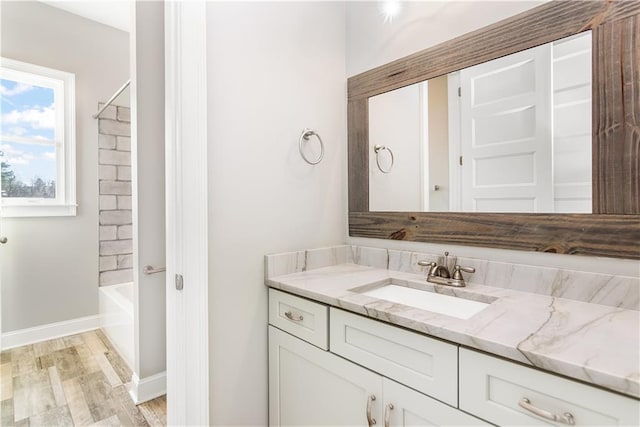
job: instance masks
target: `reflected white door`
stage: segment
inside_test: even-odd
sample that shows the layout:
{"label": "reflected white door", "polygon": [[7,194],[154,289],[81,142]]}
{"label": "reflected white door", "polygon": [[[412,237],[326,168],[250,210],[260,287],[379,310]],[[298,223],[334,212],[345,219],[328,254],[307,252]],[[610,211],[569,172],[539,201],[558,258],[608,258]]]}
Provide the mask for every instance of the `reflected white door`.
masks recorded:
{"label": "reflected white door", "polygon": [[[425,141],[427,81],[391,91],[369,98],[369,187],[370,207],[371,211],[421,211],[429,204],[424,199],[425,163],[423,145]],[[377,145],[387,147],[393,154],[393,164],[390,151],[382,150],[376,154],[374,147]]]}
{"label": "reflected white door", "polygon": [[462,180],[461,203],[464,211],[478,212],[553,212],[551,101],[551,65],[550,44],[501,58],[460,71],[461,89],[461,134]]}

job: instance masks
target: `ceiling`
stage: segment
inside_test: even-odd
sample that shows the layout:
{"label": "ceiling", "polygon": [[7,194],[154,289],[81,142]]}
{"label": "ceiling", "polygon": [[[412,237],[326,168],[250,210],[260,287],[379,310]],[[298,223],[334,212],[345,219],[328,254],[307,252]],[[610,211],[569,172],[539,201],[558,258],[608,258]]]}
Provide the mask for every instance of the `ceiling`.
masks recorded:
{"label": "ceiling", "polygon": [[129,33],[130,24],[131,4],[130,0],[91,0],[73,1],[39,0],[43,3],[109,26],[113,27]]}

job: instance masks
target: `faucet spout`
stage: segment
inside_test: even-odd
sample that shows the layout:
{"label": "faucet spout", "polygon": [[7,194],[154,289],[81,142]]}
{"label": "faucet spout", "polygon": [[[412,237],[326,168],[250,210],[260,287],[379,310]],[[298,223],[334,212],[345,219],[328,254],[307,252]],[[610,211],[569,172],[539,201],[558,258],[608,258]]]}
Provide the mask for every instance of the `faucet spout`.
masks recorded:
{"label": "faucet spout", "polygon": [[446,265],[447,263],[449,253],[445,252],[444,261],[439,261],[444,263],[445,265],[439,265],[435,262],[431,262],[424,260],[418,261],[418,265],[429,267],[427,278],[427,282],[456,287],[463,287],[466,285],[461,272],[475,273],[475,269],[471,267],[462,267],[456,264],[453,268],[453,272],[450,272]]}
{"label": "faucet spout", "polygon": [[451,276],[446,266],[440,265],[435,265],[431,270],[429,273],[429,276],[439,277],[446,278],[450,278]]}

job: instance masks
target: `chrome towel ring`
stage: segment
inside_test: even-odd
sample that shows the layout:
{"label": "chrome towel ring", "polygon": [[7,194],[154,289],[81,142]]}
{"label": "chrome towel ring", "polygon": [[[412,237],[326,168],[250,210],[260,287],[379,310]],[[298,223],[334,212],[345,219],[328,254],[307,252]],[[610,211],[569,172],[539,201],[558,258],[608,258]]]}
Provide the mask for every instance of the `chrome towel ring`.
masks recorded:
{"label": "chrome towel ring", "polygon": [[[383,146],[378,144],[374,146],[374,151],[376,155],[376,160],[377,166],[382,173],[389,173],[393,167],[394,163],[394,157],[393,153],[389,147]],[[383,169],[380,164],[380,152],[385,150],[388,151],[391,158],[391,164],[387,170]]]}
{"label": "chrome towel ring", "polygon": [[[308,163],[312,165],[316,165],[322,161],[324,154],[324,145],[322,140],[320,136],[314,131],[305,127],[299,139],[299,151],[303,159]],[[305,155],[303,151],[303,141],[308,141],[311,136],[316,136],[320,144],[321,151],[319,157],[314,161],[308,159]]]}

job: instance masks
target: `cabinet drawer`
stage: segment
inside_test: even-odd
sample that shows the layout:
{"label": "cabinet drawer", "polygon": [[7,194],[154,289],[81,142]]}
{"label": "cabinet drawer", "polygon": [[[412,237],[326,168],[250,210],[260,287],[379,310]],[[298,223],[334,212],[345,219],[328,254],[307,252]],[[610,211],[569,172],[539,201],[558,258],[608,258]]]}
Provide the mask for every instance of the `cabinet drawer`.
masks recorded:
{"label": "cabinet drawer", "polygon": [[324,350],[328,350],[328,307],[296,296],[273,289],[269,289],[269,323],[306,341]]}
{"label": "cabinet drawer", "polygon": [[393,326],[340,310],[331,307],[330,338],[330,347],[331,351],[390,378],[453,406],[457,406],[457,346],[437,340]]}
{"label": "cabinet drawer", "polygon": [[636,400],[510,362],[465,349],[460,349],[460,408],[499,425],[530,425],[534,424],[567,425],[567,422],[551,421],[543,416],[536,415],[518,404],[526,398],[534,408],[538,408],[550,415],[556,414],[567,419],[572,418],[576,425],[640,425],[640,402]]}

